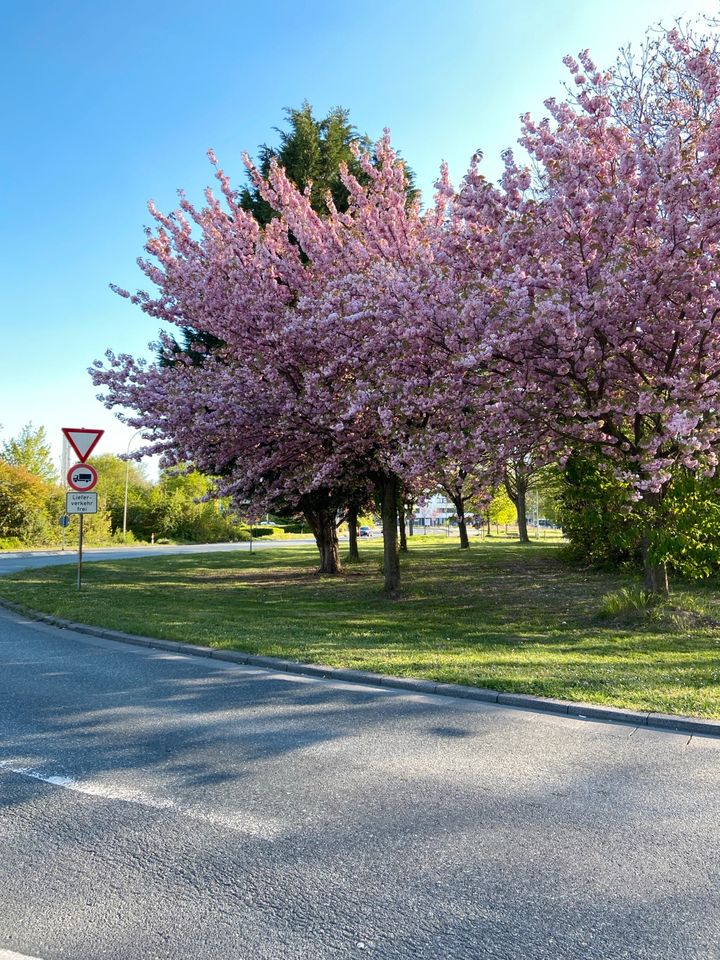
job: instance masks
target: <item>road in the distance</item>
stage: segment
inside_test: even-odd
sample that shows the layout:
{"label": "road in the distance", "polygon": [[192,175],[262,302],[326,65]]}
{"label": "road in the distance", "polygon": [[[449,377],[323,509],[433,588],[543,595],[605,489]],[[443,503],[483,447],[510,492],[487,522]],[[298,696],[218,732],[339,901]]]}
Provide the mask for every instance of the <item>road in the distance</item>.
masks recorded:
{"label": "road in the distance", "polygon": [[[251,550],[251,544],[247,541],[233,543],[178,545],[166,545],[87,548],[83,551],[83,560],[89,562],[106,560],[129,559],[160,555],[193,554],[220,552],[247,551]],[[0,551],[0,575],[18,572],[24,569],[33,569],[61,564],[77,563],[77,549],[70,549],[63,551],[55,550],[21,551],[13,552]],[[311,537],[288,540],[276,540],[257,538],[252,541],[252,550],[298,546],[315,544]]]}
{"label": "road in the distance", "polygon": [[705,960],[720,956],[720,741],[293,676],[138,648],[72,634],[0,611],[0,951],[49,960],[343,960],[368,957],[391,960]]}

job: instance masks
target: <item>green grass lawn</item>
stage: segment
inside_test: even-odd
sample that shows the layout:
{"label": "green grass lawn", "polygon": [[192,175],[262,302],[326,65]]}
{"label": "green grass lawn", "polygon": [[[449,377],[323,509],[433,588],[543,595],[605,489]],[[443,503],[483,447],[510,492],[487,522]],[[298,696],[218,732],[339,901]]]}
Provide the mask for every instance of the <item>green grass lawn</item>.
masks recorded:
{"label": "green grass lawn", "polygon": [[162,557],[87,564],[82,595],[76,594],[74,566],[52,567],[0,579],[0,596],[31,608],[83,622],[151,636],[327,664],[640,709],[720,718],[720,595],[715,584],[683,585],[678,591],[678,606],[690,606],[697,612],[665,615],[652,620],[640,614],[622,620],[603,617],[600,604],[604,594],[634,582],[626,575],[574,569],[561,561],[558,544],[540,542],[527,547],[502,539],[474,543],[471,551],[460,551],[456,542],[417,536],[403,562],[403,597],[393,601],[381,597],[380,542],[361,542],[362,563],[347,567],[344,577],[322,579],[314,574],[316,555],[313,547],[303,546],[248,552]]}

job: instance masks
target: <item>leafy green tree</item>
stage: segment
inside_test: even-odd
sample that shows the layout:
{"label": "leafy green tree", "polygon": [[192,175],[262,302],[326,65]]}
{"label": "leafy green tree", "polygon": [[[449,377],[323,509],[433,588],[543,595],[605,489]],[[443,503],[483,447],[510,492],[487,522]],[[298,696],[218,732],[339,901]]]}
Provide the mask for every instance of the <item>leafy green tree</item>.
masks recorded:
{"label": "leafy green tree", "polygon": [[48,500],[51,489],[42,479],[22,465],[16,466],[0,459],[0,541],[5,540],[16,541],[20,544],[42,544],[51,536],[51,519],[48,507]]}
{"label": "leafy green tree", "polygon": [[582,562],[603,566],[618,567],[639,561],[639,532],[628,487],[618,482],[611,473],[603,469],[601,463],[576,454],[569,458],[563,471],[561,489],[559,494],[560,514],[563,529],[570,542],[569,556]]}
{"label": "leafy green tree", "polygon": [[517,518],[517,513],[516,508],[507,493],[504,487],[499,487],[495,493],[487,508],[487,512],[488,522],[498,525],[510,524],[515,522]]}
{"label": "leafy green tree", "polygon": [[174,471],[165,471],[156,485],[136,488],[136,498],[128,508],[128,526],[137,537],[148,540],[152,537],[190,542],[218,542],[245,539],[247,535],[236,514],[229,510],[226,502],[215,499],[202,500],[212,492],[212,482],[197,470],[186,473]]}
{"label": "leafy green tree", "polygon": [[125,484],[127,471],[128,491],[128,529],[134,532],[139,520],[139,514],[146,509],[148,495],[152,485],[148,479],[142,466],[133,461],[126,461],[113,454],[104,454],[90,458],[90,462],[98,472],[97,490],[101,506],[109,512],[112,532],[116,533],[122,530],[125,501]]}
{"label": "leafy green tree", "polygon": [[662,504],[660,522],[662,531],[653,546],[651,559],[657,564],[665,564],[686,577],[693,579],[705,578],[720,571],[720,477],[702,478],[686,470],[679,470],[676,474],[667,502]]}
{"label": "leafy green tree", "polygon": [[31,422],[24,426],[18,435],[3,443],[0,453],[0,459],[15,467],[23,467],[46,483],[52,483],[57,482],[58,474],[53,462],[51,449],[44,427],[34,428]]}

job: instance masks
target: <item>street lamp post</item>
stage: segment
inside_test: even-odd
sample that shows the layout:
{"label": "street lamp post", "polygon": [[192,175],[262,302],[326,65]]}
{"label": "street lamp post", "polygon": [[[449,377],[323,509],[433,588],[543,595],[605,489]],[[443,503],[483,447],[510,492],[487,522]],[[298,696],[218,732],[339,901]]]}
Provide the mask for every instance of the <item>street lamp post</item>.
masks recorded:
{"label": "street lamp post", "polygon": [[131,437],[128,443],[126,451],[126,467],[124,493],[123,525],[122,529],[123,537],[123,542],[125,542],[127,527],[128,494],[129,478],[129,452],[131,444],[141,431],[137,430]]}

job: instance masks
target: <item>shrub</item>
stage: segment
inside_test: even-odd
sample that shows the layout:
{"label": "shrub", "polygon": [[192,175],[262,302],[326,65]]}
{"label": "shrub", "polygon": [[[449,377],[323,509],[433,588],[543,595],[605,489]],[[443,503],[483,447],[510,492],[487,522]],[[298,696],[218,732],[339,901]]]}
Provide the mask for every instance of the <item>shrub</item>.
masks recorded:
{"label": "shrub", "polygon": [[620,484],[608,473],[587,458],[572,456],[566,464],[559,496],[560,513],[563,530],[570,542],[569,547],[564,551],[568,559],[601,566],[616,567],[640,562],[640,534],[636,519],[632,514],[632,505],[627,487]]}
{"label": "shrub", "polygon": [[602,597],[601,616],[627,622],[650,621],[654,624],[675,629],[718,627],[717,623],[709,617],[706,609],[697,598],[684,594],[665,597],[649,593],[638,585],[626,587]]}
{"label": "shrub", "polygon": [[13,537],[0,537],[0,550],[6,550],[13,551],[21,549],[23,547],[23,543],[19,538]]}
{"label": "shrub", "polygon": [[601,607],[601,614],[608,617],[623,616],[646,612],[650,609],[659,605],[663,601],[659,595],[650,593],[637,585],[629,587],[624,587],[603,597]]}
{"label": "shrub", "polygon": [[[602,462],[574,456],[567,461],[559,497],[563,529],[570,542],[565,552],[568,559],[606,567],[640,566],[641,521],[627,485],[620,483],[608,471],[602,470]],[[668,494],[657,510],[655,540],[652,553],[653,563],[664,564],[686,578],[704,578],[720,571],[720,478],[706,479],[680,469],[675,475]]]}
{"label": "shrub", "polygon": [[113,544],[128,545],[136,543],[137,539],[131,530],[127,530],[124,535],[121,530],[115,530],[111,537]]}
{"label": "shrub", "polygon": [[286,534],[292,534],[296,535],[303,534],[308,534],[310,531],[306,524],[298,522],[293,522],[285,525],[284,530]]}

